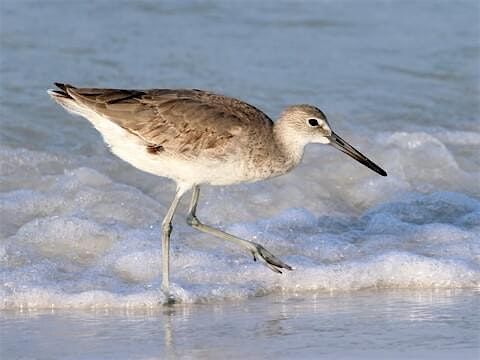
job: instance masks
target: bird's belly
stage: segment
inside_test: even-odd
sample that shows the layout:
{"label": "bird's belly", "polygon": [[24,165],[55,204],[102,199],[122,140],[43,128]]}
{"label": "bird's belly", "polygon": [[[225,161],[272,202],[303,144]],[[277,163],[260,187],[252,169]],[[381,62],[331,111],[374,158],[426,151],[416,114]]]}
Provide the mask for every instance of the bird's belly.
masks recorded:
{"label": "bird's belly", "polygon": [[248,171],[240,159],[231,158],[229,159],[216,159],[202,158],[188,159],[163,151],[152,153],[148,152],[145,143],[136,136],[109,122],[103,126],[110,126],[107,132],[104,128],[101,132],[105,141],[115,155],[137,168],[141,170],[155,175],[169,178],[177,182],[189,184],[199,184],[226,185],[244,182],[248,182],[260,180],[262,176]]}
{"label": "bird's belly", "polygon": [[227,161],[223,162],[200,158],[194,159],[186,159],[177,157],[171,154],[165,153],[151,154],[146,151],[144,146],[136,149],[131,144],[128,146],[112,146],[111,148],[113,153],[125,161],[137,168],[146,172],[159,176],[166,177],[181,183],[192,184],[229,185],[244,182],[260,181],[263,177],[244,170],[240,163]]}
{"label": "bird's belly", "polygon": [[189,184],[229,185],[244,182],[252,182],[264,179],[272,176],[271,171],[263,166],[253,166],[248,160],[248,154],[240,151],[220,157],[210,157],[206,156],[190,159],[163,151],[152,153],[147,150],[147,146],[143,140],[110,121],[95,114],[89,113],[86,117],[102,135],[103,139],[107,143],[114,154],[138,169],[155,175],[169,178],[177,182]]}

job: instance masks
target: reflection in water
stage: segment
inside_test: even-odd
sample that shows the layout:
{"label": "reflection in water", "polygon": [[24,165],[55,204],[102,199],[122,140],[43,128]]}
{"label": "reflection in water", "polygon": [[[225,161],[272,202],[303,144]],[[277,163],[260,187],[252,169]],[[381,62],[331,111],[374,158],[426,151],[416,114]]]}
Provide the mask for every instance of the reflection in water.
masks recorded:
{"label": "reflection in water", "polygon": [[164,316],[165,314],[163,323],[164,331],[164,346],[165,350],[164,351],[167,358],[176,358],[175,344],[174,346],[173,336],[174,336],[172,328],[172,317],[176,315],[175,309],[170,308],[166,308],[168,309],[163,312]]}
{"label": "reflection in water", "polygon": [[[188,357],[197,358],[222,358],[231,357],[258,358],[265,354],[279,358],[287,358],[300,355],[306,357],[321,354],[331,355],[346,354],[381,358],[386,350],[390,354],[412,354],[441,349],[444,355],[451,351],[471,357],[479,347],[478,326],[480,319],[478,291],[443,290],[423,291],[365,291],[324,294],[317,293],[258,298],[248,302],[196,305],[174,305],[164,308],[139,310],[69,311],[36,312],[30,311],[2,312],[2,355],[9,359],[9,353],[31,358],[40,351],[46,357],[59,358],[79,354],[89,357],[142,357],[168,359]],[[27,334],[24,342],[18,340]]]}

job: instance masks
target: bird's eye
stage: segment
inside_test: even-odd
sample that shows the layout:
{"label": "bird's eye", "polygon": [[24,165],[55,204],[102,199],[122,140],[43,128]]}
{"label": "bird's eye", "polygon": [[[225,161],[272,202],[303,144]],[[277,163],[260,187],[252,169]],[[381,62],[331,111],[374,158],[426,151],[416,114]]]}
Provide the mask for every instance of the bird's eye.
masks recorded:
{"label": "bird's eye", "polygon": [[315,127],[319,126],[318,120],[313,118],[309,119],[307,121],[310,126]]}

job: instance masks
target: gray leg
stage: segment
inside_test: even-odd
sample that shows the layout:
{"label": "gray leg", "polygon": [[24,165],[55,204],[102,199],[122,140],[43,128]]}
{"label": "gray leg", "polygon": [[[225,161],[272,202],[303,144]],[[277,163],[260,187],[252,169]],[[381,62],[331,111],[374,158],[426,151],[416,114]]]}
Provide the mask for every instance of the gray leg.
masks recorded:
{"label": "gray leg", "polygon": [[169,295],[169,255],[170,235],[172,230],[172,226],[171,222],[179,202],[183,195],[188,189],[183,187],[177,186],[177,187],[174,199],[168,210],[164,219],[162,223],[162,283],[161,287],[165,294]]}
{"label": "gray leg", "polygon": [[269,268],[274,272],[281,273],[280,269],[293,270],[290,266],[277,258],[262,246],[256,243],[242,239],[222,231],[201,223],[196,216],[196,210],[200,192],[200,188],[197,184],[193,189],[192,199],[190,204],[189,213],[187,219],[187,223],[194,228],[200,231],[210,234],[214,236],[234,243],[248,250],[252,255],[255,261],[259,259]]}

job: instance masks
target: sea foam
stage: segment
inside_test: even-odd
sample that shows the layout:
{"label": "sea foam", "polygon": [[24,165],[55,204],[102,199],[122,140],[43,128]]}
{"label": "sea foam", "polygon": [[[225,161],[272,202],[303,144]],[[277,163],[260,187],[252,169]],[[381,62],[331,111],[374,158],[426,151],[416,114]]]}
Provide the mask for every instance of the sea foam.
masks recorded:
{"label": "sea foam", "polygon": [[[175,218],[172,239],[172,291],[179,301],[187,303],[243,299],[277,292],[334,291],[352,291],[369,288],[478,288],[480,284],[480,205],[478,199],[479,172],[471,165],[451,148],[461,142],[461,134],[402,133],[381,134],[370,141],[360,138],[353,142],[379,156],[374,159],[389,171],[388,178],[379,177],[339,154],[322,147],[308,148],[303,164],[291,174],[266,182],[222,188],[205,188],[200,199],[199,217],[204,221],[243,238],[260,243],[296,269],[281,275],[275,274],[237,247],[193,230],[184,223],[185,203]],[[161,277],[160,222],[172,196],[173,185],[169,182],[137,171],[112,156],[103,154],[92,156],[58,154],[0,146],[0,238],[1,308],[54,308],[153,307],[166,301],[160,289]],[[472,132],[461,146],[477,145],[477,139]]]}

